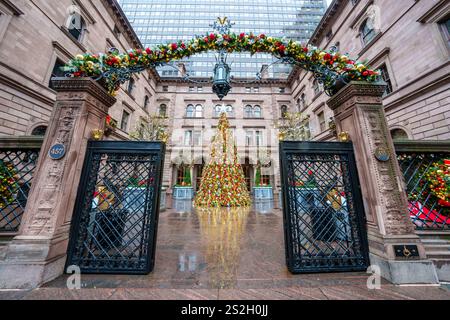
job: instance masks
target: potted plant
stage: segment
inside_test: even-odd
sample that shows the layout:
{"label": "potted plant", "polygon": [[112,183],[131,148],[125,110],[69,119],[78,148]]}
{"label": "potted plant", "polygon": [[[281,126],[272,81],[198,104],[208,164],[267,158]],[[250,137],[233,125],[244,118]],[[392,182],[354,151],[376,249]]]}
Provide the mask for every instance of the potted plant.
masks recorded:
{"label": "potted plant", "polygon": [[261,164],[258,164],[256,168],[255,179],[255,185],[253,189],[254,193],[255,200],[269,200],[273,199],[273,192],[272,187],[270,184],[262,183],[261,180]]}

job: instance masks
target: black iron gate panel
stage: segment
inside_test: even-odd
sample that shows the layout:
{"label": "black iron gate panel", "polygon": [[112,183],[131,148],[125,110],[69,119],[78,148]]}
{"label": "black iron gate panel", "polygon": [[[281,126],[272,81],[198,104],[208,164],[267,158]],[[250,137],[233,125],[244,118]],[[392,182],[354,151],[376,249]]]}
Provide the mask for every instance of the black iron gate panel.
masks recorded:
{"label": "black iron gate panel", "polygon": [[74,213],[66,267],[73,265],[79,266],[82,273],[105,273],[146,274],[152,271],[154,262],[161,184],[165,148],[163,143],[153,142],[93,141],[89,141]]}
{"label": "black iron gate panel", "polygon": [[299,273],[345,271],[366,271],[368,264],[368,248],[364,212],[353,151],[353,145],[349,143],[307,142],[287,142],[280,143],[280,156],[283,202],[283,214],[287,265],[290,272]]}
{"label": "black iron gate panel", "polygon": [[40,150],[43,139],[38,137],[25,137],[20,139],[15,137],[10,139],[2,138],[0,145],[0,233],[17,232],[25,209],[33,177],[37,164]]}

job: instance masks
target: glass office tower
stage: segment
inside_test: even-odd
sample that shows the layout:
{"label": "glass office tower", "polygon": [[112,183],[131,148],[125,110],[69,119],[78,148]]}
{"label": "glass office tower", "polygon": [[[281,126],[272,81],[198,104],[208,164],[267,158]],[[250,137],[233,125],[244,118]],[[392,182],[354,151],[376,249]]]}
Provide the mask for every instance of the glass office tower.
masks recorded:
{"label": "glass office tower", "polygon": [[[262,33],[275,37],[283,37],[303,42],[307,42],[325,12],[327,5],[325,0],[162,0],[118,0],[118,1],[144,46],[152,47],[158,44],[190,39],[196,35],[202,35],[212,30],[211,24],[219,17],[228,17],[230,21],[235,23],[231,31],[236,33],[245,32]],[[252,57],[245,53],[229,55],[227,62],[231,65],[232,76],[243,78],[253,78],[263,65],[270,65],[274,58],[266,54],[257,54]],[[211,77],[215,61],[215,53],[205,53],[194,56],[185,61],[187,71],[191,76],[202,77]],[[290,71],[290,66],[276,64],[269,69],[269,77],[282,78],[286,77]],[[177,76],[177,71],[171,68],[159,68],[160,76]]]}

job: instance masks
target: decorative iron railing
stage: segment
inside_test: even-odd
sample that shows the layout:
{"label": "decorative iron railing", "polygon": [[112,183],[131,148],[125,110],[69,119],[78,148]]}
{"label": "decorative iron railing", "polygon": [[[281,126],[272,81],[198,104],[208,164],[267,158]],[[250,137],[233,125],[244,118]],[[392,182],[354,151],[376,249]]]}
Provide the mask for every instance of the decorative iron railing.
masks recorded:
{"label": "decorative iron railing", "polygon": [[36,167],[40,149],[43,141],[43,137],[0,137],[0,234],[18,231],[23,213],[26,205],[34,171]]}
{"label": "decorative iron railing", "polygon": [[450,142],[418,141],[405,141],[403,142],[395,142],[395,147],[400,167],[403,174],[408,200],[408,207],[411,219],[417,229],[424,230],[450,230],[450,204],[448,201],[448,193],[450,186]]}

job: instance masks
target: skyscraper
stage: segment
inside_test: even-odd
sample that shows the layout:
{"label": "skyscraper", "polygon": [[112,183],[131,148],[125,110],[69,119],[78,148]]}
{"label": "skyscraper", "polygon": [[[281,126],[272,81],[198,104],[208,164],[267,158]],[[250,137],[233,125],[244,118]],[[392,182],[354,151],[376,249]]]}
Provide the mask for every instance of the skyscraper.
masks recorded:
{"label": "skyscraper", "polygon": [[[284,37],[298,41],[307,42],[321,19],[327,7],[326,0],[229,0],[225,1],[221,0],[118,0],[144,46],[149,47],[164,43],[190,39],[196,35],[202,35],[212,30],[211,24],[219,17],[227,16],[234,23],[232,31],[236,33],[245,32],[262,33],[275,37]],[[275,60],[268,54],[258,54],[252,57],[247,53],[240,54],[231,54],[227,60],[232,69],[232,75],[241,78],[254,77],[263,65],[270,65]],[[206,77],[212,76],[212,72],[215,61],[214,53],[202,53],[185,61],[187,71],[191,76]],[[291,66],[278,64],[269,69],[269,77],[286,77],[290,70]],[[170,68],[162,68],[158,70],[162,76],[177,76],[177,70]]]}

